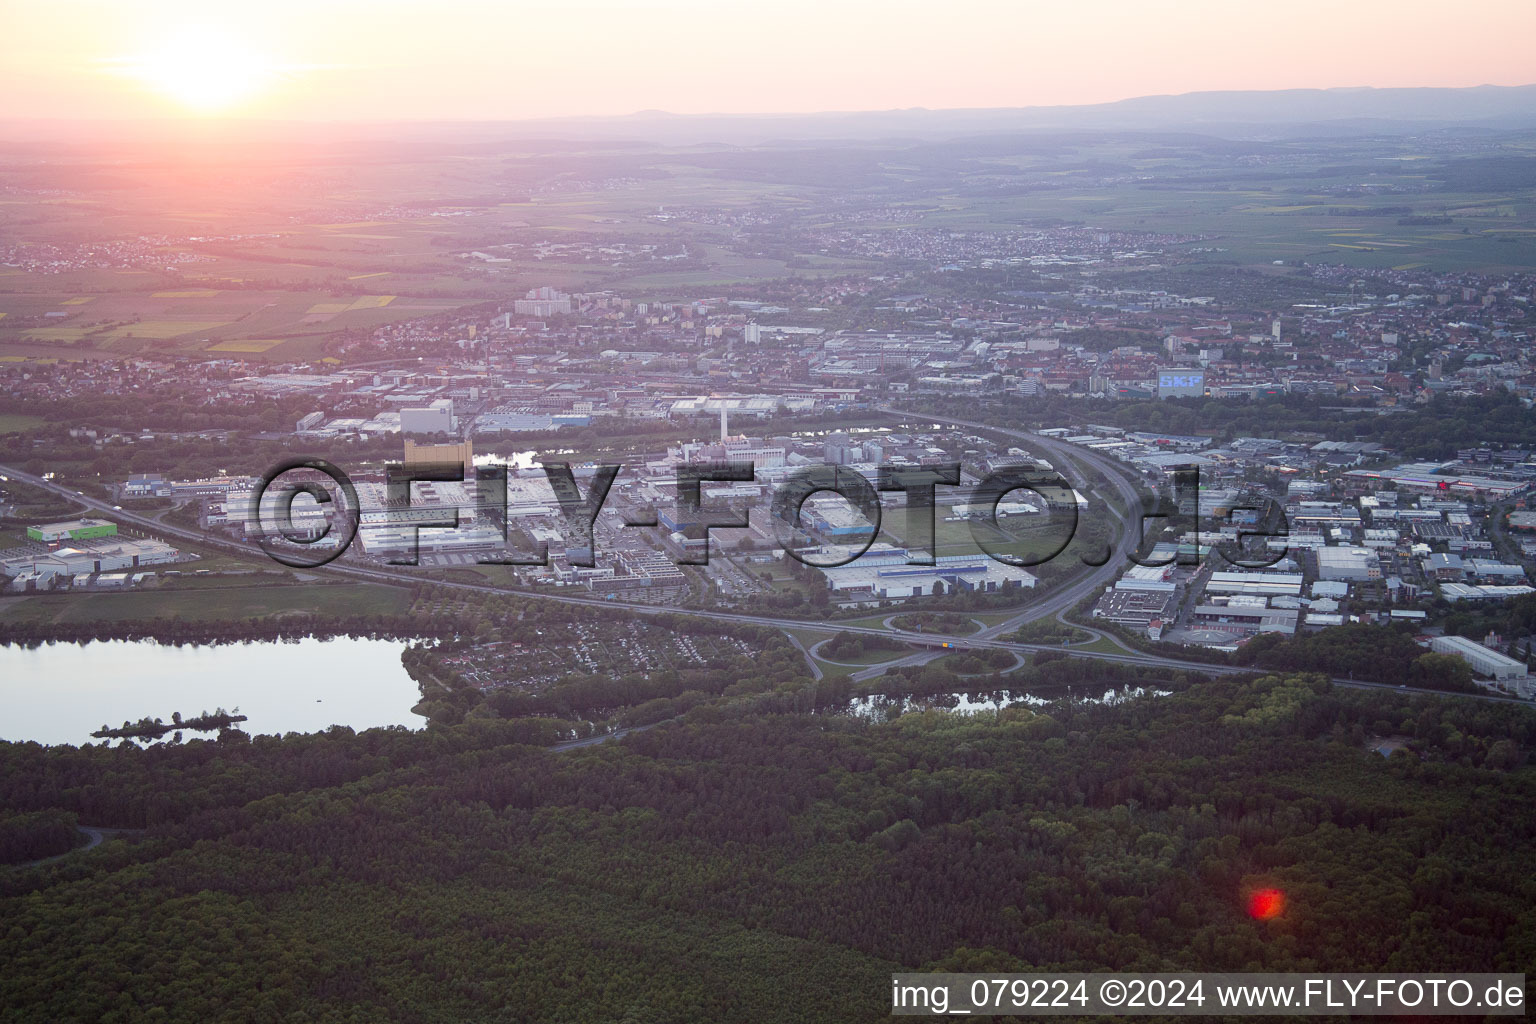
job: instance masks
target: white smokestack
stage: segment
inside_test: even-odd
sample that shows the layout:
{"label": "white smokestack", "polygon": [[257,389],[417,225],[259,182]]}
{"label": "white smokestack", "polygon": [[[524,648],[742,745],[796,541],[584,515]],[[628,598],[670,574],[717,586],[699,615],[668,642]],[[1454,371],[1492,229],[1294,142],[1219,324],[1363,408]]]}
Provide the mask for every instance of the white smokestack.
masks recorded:
{"label": "white smokestack", "polygon": [[728,440],[727,414],[727,407],[722,400],[720,411],[720,438],[722,445]]}

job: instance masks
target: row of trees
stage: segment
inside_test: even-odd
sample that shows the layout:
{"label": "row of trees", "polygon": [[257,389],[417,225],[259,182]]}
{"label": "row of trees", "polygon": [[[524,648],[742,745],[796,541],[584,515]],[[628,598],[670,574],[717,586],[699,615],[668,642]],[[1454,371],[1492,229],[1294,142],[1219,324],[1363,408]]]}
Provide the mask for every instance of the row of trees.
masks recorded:
{"label": "row of trees", "polygon": [[1260,666],[1287,671],[1311,671],[1372,681],[1409,684],[1417,687],[1457,692],[1478,692],[1470,666],[1463,660],[1450,655],[1427,652],[1416,643],[1407,627],[1387,627],[1363,624],[1349,624],[1320,631],[1290,636],[1274,633],[1259,635],[1230,656],[1233,664]]}

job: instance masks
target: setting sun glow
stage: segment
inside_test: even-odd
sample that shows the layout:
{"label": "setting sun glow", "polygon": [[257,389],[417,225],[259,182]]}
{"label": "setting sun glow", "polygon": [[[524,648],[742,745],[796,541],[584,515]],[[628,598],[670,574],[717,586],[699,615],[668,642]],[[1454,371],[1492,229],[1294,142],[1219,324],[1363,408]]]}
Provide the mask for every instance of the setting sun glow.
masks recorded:
{"label": "setting sun glow", "polygon": [[230,34],[207,28],[188,28],[177,32],[146,52],[117,62],[117,69],[184,107],[203,113],[224,112],[258,96],[284,76],[284,68]]}

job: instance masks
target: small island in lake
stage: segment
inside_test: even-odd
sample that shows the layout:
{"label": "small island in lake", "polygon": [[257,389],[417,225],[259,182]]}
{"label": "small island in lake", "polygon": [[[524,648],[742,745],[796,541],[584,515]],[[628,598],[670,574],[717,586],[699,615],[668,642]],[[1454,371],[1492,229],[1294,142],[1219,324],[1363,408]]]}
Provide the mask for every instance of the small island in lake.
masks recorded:
{"label": "small island in lake", "polygon": [[166,723],[158,718],[144,718],[135,723],[124,722],[121,727],[111,728],[105,725],[91,734],[94,739],[122,739],[157,740],[172,732],[182,731],[209,732],[225,729],[248,720],[248,716],[227,712],[221,707],[210,713],[205,711],[195,718],[183,719],[180,712],[173,713],[171,723]]}

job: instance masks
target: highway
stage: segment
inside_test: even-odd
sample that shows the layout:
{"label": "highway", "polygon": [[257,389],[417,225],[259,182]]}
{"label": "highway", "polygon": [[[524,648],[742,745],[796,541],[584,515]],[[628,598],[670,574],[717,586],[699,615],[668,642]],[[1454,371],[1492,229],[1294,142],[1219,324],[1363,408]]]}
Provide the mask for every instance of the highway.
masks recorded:
{"label": "highway", "polygon": [[[930,648],[901,659],[898,664],[919,664],[955,650],[998,649],[1014,652],[1055,651],[1072,658],[1090,658],[1114,663],[1180,669],[1209,675],[1252,674],[1263,670],[1211,664],[1126,649],[1121,653],[1077,650],[1070,646],[1023,643],[998,638],[1028,622],[1058,616],[1116,576],[1134,549],[1141,530],[1124,516],[1107,562],[1036,600],[1003,623],[966,637],[855,626],[835,621],[817,621],[716,610],[695,610],[529,589],[514,589],[485,584],[425,579],[403,570],[359,566],[338,561],[307,572],[333,577],[395,585],[429,582],[439,587],[605,609],[620,608],[641,615],[681,614],[733,624],[832,633],[845,632],[895,638]],[[229,552],[248,559],[260,553],[251,546],[197,530],[159,522],[2,463],[0,474],[46,491],[149,533],[183,540]],[[1141,498],[1123,468],[1097,452],[1082,450],[1034,434],[963,421],[951,421],[961,426],[1017,438],[1054,455],[1053,463],[1074,486],[1085,482],[1066,470],[1079,458],[1101,470],[1112,483],[1123,509],[1140,509]],[[1490,694],[1449,694],[1428,690],[1416,692],[1530,706],[1529,701]],[[1335,685],[1360,689],[1404,690],[1394,685],[1333,678]],[[880,410],[895,415],[907,416],[897,410]],[[932,649],[947,641],[949,649]]]}
{"label": "highway", "polygon": [[[1064,621],[1063,616],[1086,597],[1099,592],[1121,572],[1135,554],[1141,539],[1140,513],[1142,508],[1142,496],[1125,467],[1102,453],[1024,431],[945,417],[951,425],[1011,438],[1026,443],[1031,450],[1043,452],[1056,470],[1075,489],[1086,494],[1092,489],[1081,474],[1080,463],[1090,465],[1102,474],[1114,491],[1114,501],[1102,512],[1114,519],[1115,536],[1105,562],[1030,604],[1017,615],[978,634],[978,639],[990,639],[1013,632],[1026,623],[1048,618]],[[1076,627],[1125,648],[1112,634],[1071,623]],[[914,414],[890,407],[881,407],[876,411],[901,419],[910,419]]]}

